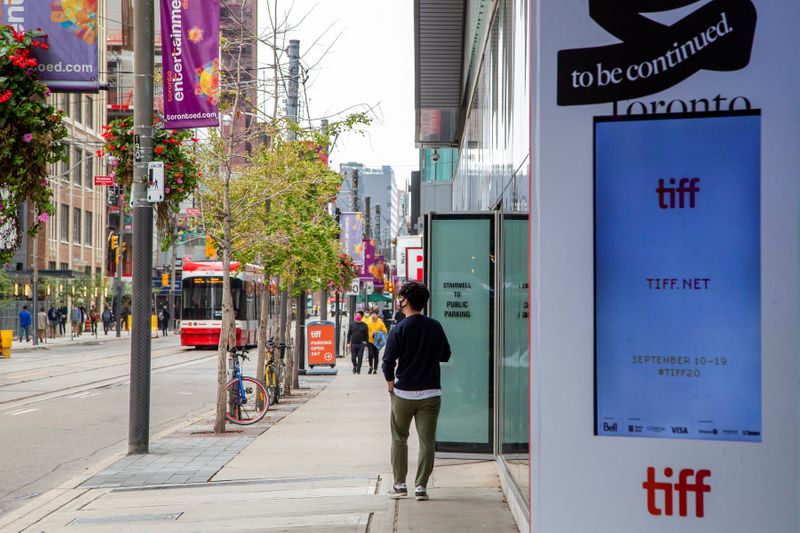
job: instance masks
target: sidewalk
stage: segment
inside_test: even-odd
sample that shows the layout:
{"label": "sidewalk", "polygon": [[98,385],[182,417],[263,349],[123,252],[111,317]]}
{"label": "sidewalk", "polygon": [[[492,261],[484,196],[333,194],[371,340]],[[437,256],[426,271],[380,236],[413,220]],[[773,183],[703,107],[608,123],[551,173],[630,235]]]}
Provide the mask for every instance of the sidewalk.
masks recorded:
{"label": "sidewalk", "polygon": [[15,353],[27,353],[32,351],[52,349],[66,346],[93,345],[105,342],[117,341],[121,341],[125,340],[130,342],[130,337],[129,332],[123,330],[120,337],[117,339],[115,330],[109,331],[108,335],[103,334],[102,325],[99,329],[97,337],[93,334],[85,331],[82,335],[72,338],[68,335],[61,337],[43,339],[39,339],[38,345],[34,346],[32,342],[19,342],[19,337],[15,335],[12,345],[11,357],[13,358]]}
{"label": "sidewalk", "polygon": [[[230,531],[347,532],[518,532],[499,486],[494,461],[438,460],[429,487],[430,501],[390,500],[385,495],[391,483],[389,460],[388,397],[381,375],[353,375],[345,362],[336,377],[306,377],[303,382],[309,387],[325,388],[316,396],[313,388],[301,391],[312,398],[304,403],[302,397],[270,414],[269,429],[229,427],[240,432],[219,437],[190,427],[153,443],[147,456],[126,456],[88,479],[78,480],[0,520],[4,531]],[[412,432],[410,456],[410,480],[415,469],[416,437]]]}

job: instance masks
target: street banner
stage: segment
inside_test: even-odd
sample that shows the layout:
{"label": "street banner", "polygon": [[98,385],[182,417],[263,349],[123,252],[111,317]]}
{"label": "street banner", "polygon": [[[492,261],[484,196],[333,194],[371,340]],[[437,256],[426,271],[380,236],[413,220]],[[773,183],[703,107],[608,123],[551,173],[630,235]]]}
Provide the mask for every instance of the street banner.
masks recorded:
{"label": "street banner", "polygon": [[94,178],[94,186],[114,186],[115,184],[114,176],[107,175],[107,176],[96,175]]}
{"label": "street banner", "polygon": [[181,129],[218,126],[219,62],[219,29],[220,7],[219,0],[161,0],[161,10],[163,69],[163,83],[165,127],[171,129]]}
{"label": "street banner", "polygon": [[364,261],[363,234],[363,214],[359,212],[342,212],[340,216],[341,234],[340,240],[342,252],[350,256],[356,265],[363,265]]}
{"label": "street banner", "polygon": [[10,25],[17,31],[29,30],[40,28],[47,36],[47,48],[34,48],[32,54],[38,60],[37,70],[41,79],[51,91],[68,92],[97,92],[99,88],[98,75],[97,0],[72,1],[68,0],[4,0],[0,6],[0,22],[5,25]]}
{"label": "street banner", "polygon": [[375,292],[381,293],[384,289],[384,278],[385,262],[383,256],[375,253],[375,240],[371,240],[363,239],[364,258],[364,262],[359,272],[359,278],[364,281],[373,281]]}

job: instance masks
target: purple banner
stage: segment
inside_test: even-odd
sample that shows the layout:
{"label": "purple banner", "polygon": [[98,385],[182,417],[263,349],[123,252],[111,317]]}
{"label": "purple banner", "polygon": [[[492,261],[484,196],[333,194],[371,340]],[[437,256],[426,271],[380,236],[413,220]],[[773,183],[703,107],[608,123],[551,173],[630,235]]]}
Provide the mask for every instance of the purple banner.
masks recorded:
{"label": "purple banner", "polygon": [[97,0],[15,0],[11,1],[3,0],[0,6],[0,22],[5,25],[10,25],[17,31],[29,30],[39,28],[47,34],[48,49],[34,48],[33,55],[38,61],[37,69],[41,79],[51,91],[68,92],[97,92],[99,88],[98,69]]}
{"label": "purple banner", "polygon": [[169,129],[180,129],[218,126],[219,67],[220,5],[219,0],[161,0],[161,11],[163,67],[163,80],[165,127]]}
{"label": "purple banner", "polygon": [[340,216],[341,234],[341,246],[342,252],[350,256],[356,265],[363,265],[364,261],[363,230],[363,214],[359,212],[343,212]]}
{"label": "purple banner", "polygon": [[363,281],[373,281],[375,292],[383,292],[384,288],[384,274],[385,264],[383,256],[375,254],[375,240],[363,240],[364,256],[364,263],[359,271],[359,278]]}

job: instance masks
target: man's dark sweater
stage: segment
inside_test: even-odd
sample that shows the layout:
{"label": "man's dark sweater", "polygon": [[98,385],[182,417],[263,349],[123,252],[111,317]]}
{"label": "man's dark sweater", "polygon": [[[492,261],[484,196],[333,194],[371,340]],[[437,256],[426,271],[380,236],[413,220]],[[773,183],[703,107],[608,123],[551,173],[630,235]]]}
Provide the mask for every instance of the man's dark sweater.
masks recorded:
{"label": "man's dark sweater", "polygon": [[368,342],[369,333],[367,324],[362,321],[354,321],[348,329],[347,338],[347,343],[358,344]]}
{"label": "man's dark sweater", "polygon": [[395,380],[395,366],[397,364],[395,388],[404,391],[416,391],[434,389],[441,389],[440,371],[439,362],[448,362],[451,354],[449,343],[442,327],[436,320],[422,315],[413,315],[406,318],[391,330],[384,353],[382,368],[386,382]]}

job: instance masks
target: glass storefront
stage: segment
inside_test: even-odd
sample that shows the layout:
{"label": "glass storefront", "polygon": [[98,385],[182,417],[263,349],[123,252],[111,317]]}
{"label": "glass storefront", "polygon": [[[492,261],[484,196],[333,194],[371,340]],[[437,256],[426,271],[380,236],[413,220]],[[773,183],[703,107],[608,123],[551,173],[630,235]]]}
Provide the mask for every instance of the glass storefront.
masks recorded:
{"label": "glass storefront", "polygon": [[467,115],[453,186],[453,207],[455,211],[477,211],[498,210],[504,213],[500,237],[501,268],[498,289],[498,335],[495,355],[498,392],[496,400],[497,450],[500,456],[499,464],[518,487],[521,495],[527,499],[529,492],[529,361],[528,338],[528,269],[529,246],[528,226],[530,158],[529,153],[530,104],[529,65],[529,2],[522,0],[499,0],[477,74]]}

